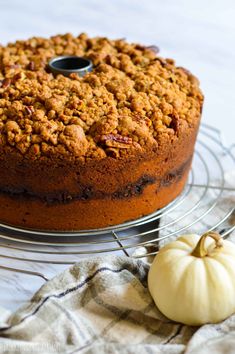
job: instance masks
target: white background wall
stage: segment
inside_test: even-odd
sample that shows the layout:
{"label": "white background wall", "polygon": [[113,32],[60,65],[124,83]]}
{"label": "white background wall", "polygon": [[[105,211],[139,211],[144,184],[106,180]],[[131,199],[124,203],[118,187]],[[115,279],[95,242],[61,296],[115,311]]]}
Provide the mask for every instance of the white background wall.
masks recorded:
{"label": "white background wall", "polygon": [[75,34],[85,31],[90,35],[102,35],[117,38],[126,37],[128,41],[134,41],[149,44],[157,44],[161,49],[161,55],[175,58],[179,65],[188,68],[199,77],[206,98],[203,115],[203,121],[222,130],[229,144],[235,142],[235,41],[235,0],[229,0],[132,0],[47,0],[36,1],[25,0],[0,0],[0,43],[4,44],[17,39],[23,39],[33,35],[40,36],[47,36],[59,33],[71,32]]}

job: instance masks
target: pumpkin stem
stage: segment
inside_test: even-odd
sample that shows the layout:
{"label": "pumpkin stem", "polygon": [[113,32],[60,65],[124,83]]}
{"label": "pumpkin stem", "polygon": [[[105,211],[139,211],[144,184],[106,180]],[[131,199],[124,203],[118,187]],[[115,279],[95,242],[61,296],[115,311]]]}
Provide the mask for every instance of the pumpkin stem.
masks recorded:
{"label": "pumpkin stem", "polygon": [[215,248],[219,248],[222,247],[222,240],[221,236],[217,233],[212,231],[208,231],[202,235],[195,248],[192,252],[191,255],[197,257],[202,258],[208,255],[208,253],[205,247],[205,241],[207,237],[210,237],[214,239],[215,243]]}

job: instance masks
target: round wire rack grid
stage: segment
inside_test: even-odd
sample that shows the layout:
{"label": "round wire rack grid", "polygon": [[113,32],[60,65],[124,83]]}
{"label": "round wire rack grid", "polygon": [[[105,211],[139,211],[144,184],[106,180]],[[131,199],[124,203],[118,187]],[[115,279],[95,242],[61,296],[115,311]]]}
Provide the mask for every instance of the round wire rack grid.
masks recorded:
{"label": "round wire rack grid", "polygon": [[[44,232],[20,229],[0,224],[0,244],[1,250],[0,257],[5,260],[6,265],[0,265],[0,268],[47,278],[39,272],[32,271],[32,264],[72,264],[76,262],[83,256],[112,252],[121,252],[128,256],[139,257],[145,257],[156,253],[160,246],[183,233],[202,233],[208,230],[216,230],[225,238],[235,229],[235,186],[231,184],[227,177],[227,171],[233,170],[235,166],[235,146],[226,147],[222,140],[220,132],[213,127],[203,124],[201,126],[196,146],[193,164],[187,184],[182,194],[168,206],[152,214],[137,220],[113,227],[103,229],[64,233],[52,232]],[[22,262],[26,262],[31,266],[31,270],[21,269]],[[20,267],[12,268],[9,264],[13,261],[17,261]]]}

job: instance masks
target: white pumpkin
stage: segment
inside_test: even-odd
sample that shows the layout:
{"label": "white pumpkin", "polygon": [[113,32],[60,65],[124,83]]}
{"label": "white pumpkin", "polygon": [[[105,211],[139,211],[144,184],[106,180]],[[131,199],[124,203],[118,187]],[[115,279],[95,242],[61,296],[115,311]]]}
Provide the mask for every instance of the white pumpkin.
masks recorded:
{"label": "white pumpkin", "polygon": [[158,308],[165,316],[174,321],[189,325],[201,325],[207,323],[216,323],[223,320],[235,312],[235,245],[231,242],[224,240],[215,232],[209,232],[200,237],[196,234],[186,235],[181,237],[162,248],[156,256],[150,268],[148,279],[148,284],[149,290]]}

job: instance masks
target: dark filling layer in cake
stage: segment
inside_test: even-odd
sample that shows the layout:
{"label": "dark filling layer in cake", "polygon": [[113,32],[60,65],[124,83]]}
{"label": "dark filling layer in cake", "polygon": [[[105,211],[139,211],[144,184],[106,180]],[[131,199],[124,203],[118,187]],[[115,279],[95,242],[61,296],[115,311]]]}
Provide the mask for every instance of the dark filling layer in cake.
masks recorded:
{"label": "dark filling layer in cake", "polygon": [[60,191],[52,193],[48,193],[47,195],[37,194],[23,188],[1,187],[0,190],[1,193],[7,193],[13,197],[20,196],[18,197],[33,198],[39,199],[50,205],[60,203],[65,204],[71,202],[75,200],[85,200],[110,198],[115,199],[124,199],[140,195],[142,194],[144,190],[148,185],[156,183],[158,186],[156,192],[157,193],[161,188],[169,186],[175,182],[179,181],[191,162],[191,156],[187,161],[178,168],[166,174],[163,178],[159,179],[156,177],[145,174],[134,183],[130,183],[115,192],[111,194],[98,191],[94,191],[91,186],[80,186],[80,192],[76,194],[72,194],[67,191]]}

